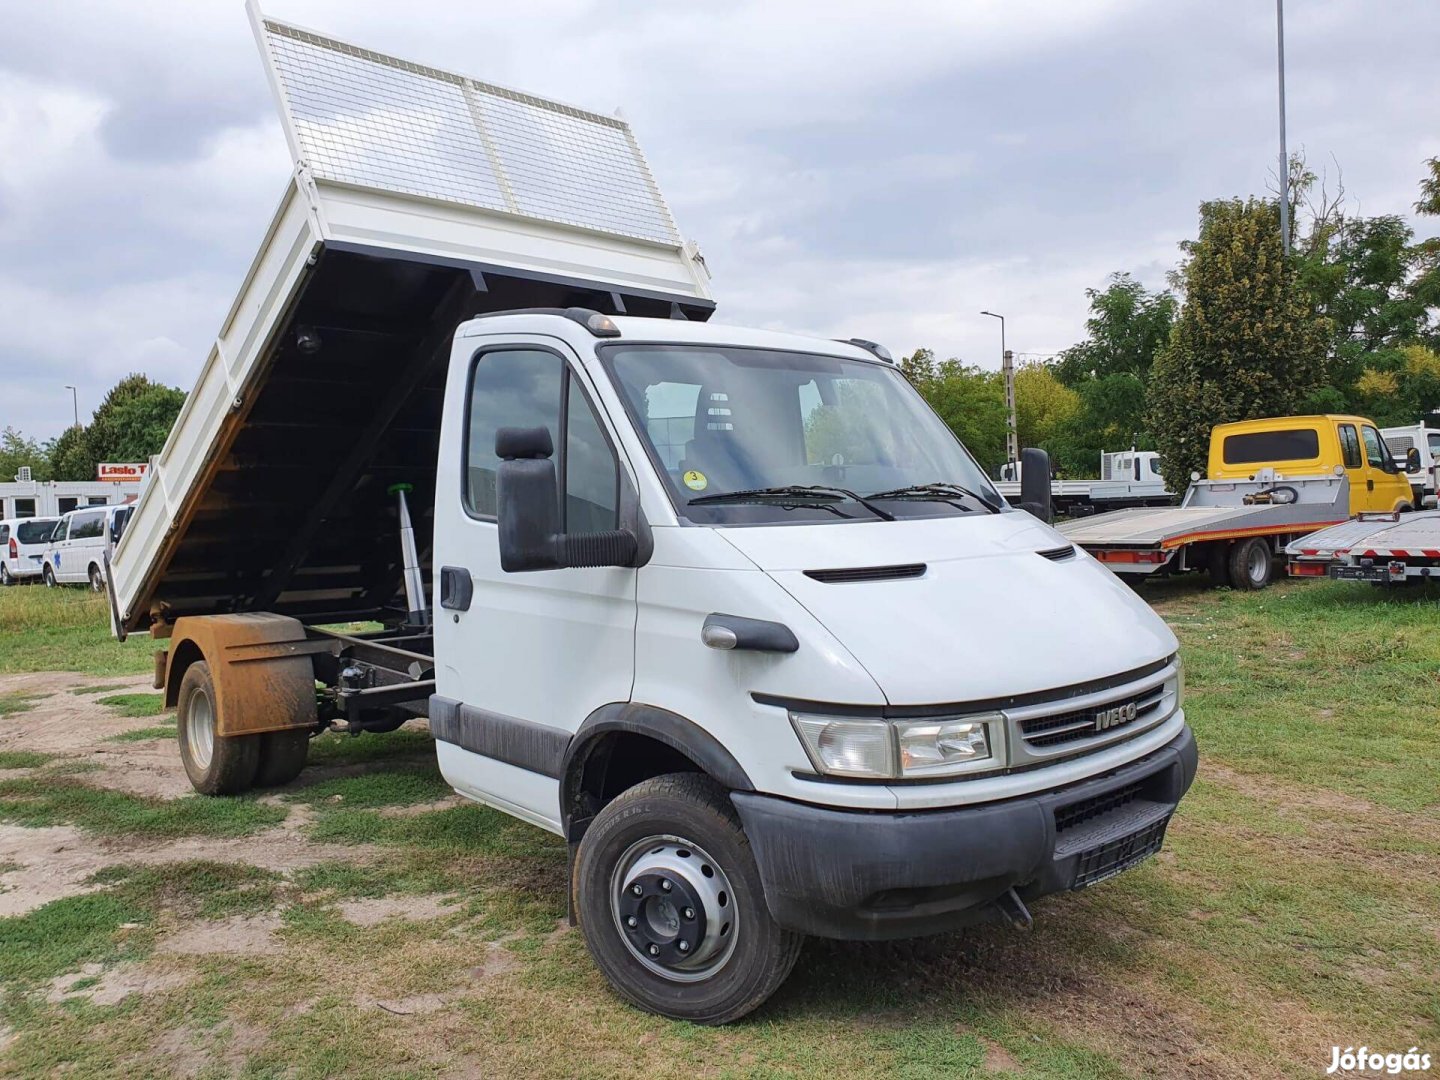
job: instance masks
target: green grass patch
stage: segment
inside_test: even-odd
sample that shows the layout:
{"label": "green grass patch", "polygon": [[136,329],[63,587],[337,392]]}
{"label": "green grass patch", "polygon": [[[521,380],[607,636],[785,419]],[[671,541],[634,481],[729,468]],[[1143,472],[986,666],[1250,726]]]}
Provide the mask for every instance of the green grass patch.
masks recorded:
{"label": "green grass patch", "polygon": [[[0,919],[0,985],[34,985],[92,962],[108,963],[142,956],[152,936],[145,929],[152,920],[152,912],[129,896],[109,891],[62,898],[25,915]],[[122,925],[140,923],[140,932],[123,930]]]}
{"label": "green grass patch", "polygon": [[139,718],[159,715],[165,711],[164,695],[159,693],[127,693],[98,698],[98,703],[109,707],[124,717]]}
{"label": "green grass patch", "polygon": [[76,780],[46,776],[0,781],[0,820],[35,827],[70,824],[104,835],[162,838],[196,835],[223,837],[245,835],[276,824],[287,816],[284,807],[262,804],[251,797],[221,799],[190,796],[169,800],[145,798],[118,791],[93,787]]}
{"label": "green grass patch", "polygon": [[109,631],[108,599],[82,588],[56,588],[14,588],[0,590],[0,674],[57,671],[71,671],[100,676],[139,674],[152,671],[155,642],[141,634],[124,643],[116,642]]}
{"label": "green grass patch", "polygon": [[0,750],[0,769],[29,769],[38,768],[53,760],[55,755],[31,751],[12,751]]}
{"label": "green grass patch", "polygon": [[110,742],[134,742],[164,739],[175,739],[177,730],[173,727],[151,727],[131,730],[107,737],[105,741]]}
{"label": "green grass patch", "polygon": [[43,696],[23,693],[12,693],[8,694],[0,694],[0,718],[24,713],[33,708],[36,703],[43,700]]}
{"label": "green grass patch", "polygon": [[400,764],[391,769],[363,775],[328,779],[286,793],[285,800],[294,802],[338,804],[337,809],[348,810],[410,805],[435,801],[453,793],[453,789],[440,775],[438,769],[433,763],[411,765]]}
{"label": "green grass patch", "polygon": [[435,754],[433,738],[427,733],[403,729],[394,732],[378,734],[368,733],[353,735],[330,732],[311,739],[308,759],[311,764],[355,764],[407,757],[422,757],[433,762]]}
{"label": "green grass patch", "polygon": [[102,683],[74,688],[70,693],[83,696],[104,693],[110,693],[130,689],[125,683]]}

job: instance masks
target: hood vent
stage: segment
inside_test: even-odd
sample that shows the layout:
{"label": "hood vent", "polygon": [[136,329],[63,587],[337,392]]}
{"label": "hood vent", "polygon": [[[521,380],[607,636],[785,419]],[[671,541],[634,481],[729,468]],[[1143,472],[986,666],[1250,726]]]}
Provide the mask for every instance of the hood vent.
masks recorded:
{"label": "hood vent", "polygon": [[1075,549],[1073,545],[1064,545],[1066,546],[1049,549],[1040,550],[1036,552],[1040,557],[1053,561],[1065,561],[1075,556]]}
{"label": "hood vent", "polygon": [[807,570],[803,573],[812,579],[825,583],[852,583],[917,578],[923,576],[927,568],[925,563],[915,563],[886,566],[819,570]]}

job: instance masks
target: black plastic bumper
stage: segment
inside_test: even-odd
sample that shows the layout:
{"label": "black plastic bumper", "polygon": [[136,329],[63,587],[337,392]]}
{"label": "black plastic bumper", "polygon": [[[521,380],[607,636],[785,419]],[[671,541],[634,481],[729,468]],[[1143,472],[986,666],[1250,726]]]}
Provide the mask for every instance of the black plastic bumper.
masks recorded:
{"label": "black plastic bumper", "polygon": [[782,926],[811,935],[870,941],[931,934],[999,916],[997,902],[1013,888],[1024,900],[1100,882],[1158,850],[1171,814],[1194,778],[1199,757],[1188,725],[1175,740],[1149,755],[1116,770],[1055,791],[967,808],[906,812],[867,812],[829,809],[750,792],[732,793],[758,863],[770,912]]}

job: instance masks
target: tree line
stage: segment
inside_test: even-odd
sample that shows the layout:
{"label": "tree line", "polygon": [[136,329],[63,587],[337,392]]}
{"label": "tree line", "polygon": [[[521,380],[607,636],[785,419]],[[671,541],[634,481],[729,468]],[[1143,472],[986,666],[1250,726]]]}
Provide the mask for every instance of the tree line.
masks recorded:
{"label": "tree line", "polygon": [[[1123,272],[1087,293],[1091,306],[1084,339],[1049,362],[1022,364],[1015,375],[1019,444],[1047,448],[1061,476],[1097,476],[1100,452],[1136,447],[1160,450],[1171,490],[1182,491],[1192,470],[1204,473],[1209,431],[1214,424],[1264,416],[1326,412],[1358,412],[1385,426],[1419,422],[1440,406],[1440,238],[1418,241],[1402,215],[1365,216],[1353,211],[1342,187],[1332,193],[1298,155],[1290,163],[1291,220],[1295,225],[1291,254],[1282,252],[1277,198],[1225,198],[1200,205],[1198,236],[1181,244],[1183,260],[1169,275],[1168,288],[1151,291]],[[921,349],[901,361],[901,368],[987,469],[995,470],[1004,462],[1006,419],[1002,375]],[[1416,213],[1440,217],[1440,157],[1426,161]]]}
{"label": "tree line", "polygon": [[96,479],[96,466],[102,462],[143,462],[160,451],[186,398],[184,391],[158,383],[141,374],[130,374],[111,388],[87,425],[74,425],[57,437],[41,443],[9,425],[0,432],[0,483],[15,478],[21,467],[29,466],[34,480],[84,481]]}

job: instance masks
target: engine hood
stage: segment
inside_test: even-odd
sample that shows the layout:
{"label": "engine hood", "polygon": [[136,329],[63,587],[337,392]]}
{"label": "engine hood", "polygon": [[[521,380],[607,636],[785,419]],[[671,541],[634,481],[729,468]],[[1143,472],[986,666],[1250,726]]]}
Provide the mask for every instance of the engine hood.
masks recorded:
{"label": "engine hood", "polygon": [[[1026,513],[1006,513],[984,517],[726,530],[718,531],[819,620],[872,676],[892,705],[915,705],[982,700],[1067,686],[1125,672],[1171,655],[1179,645],[1168,627],[1133,591],[1082,550],[1056,560],[1037,553],[1071,546],[1066,538]],[[924,563],[922,576],[848,582],[826,582],[807,576],[806,571],[872,568]]]}

